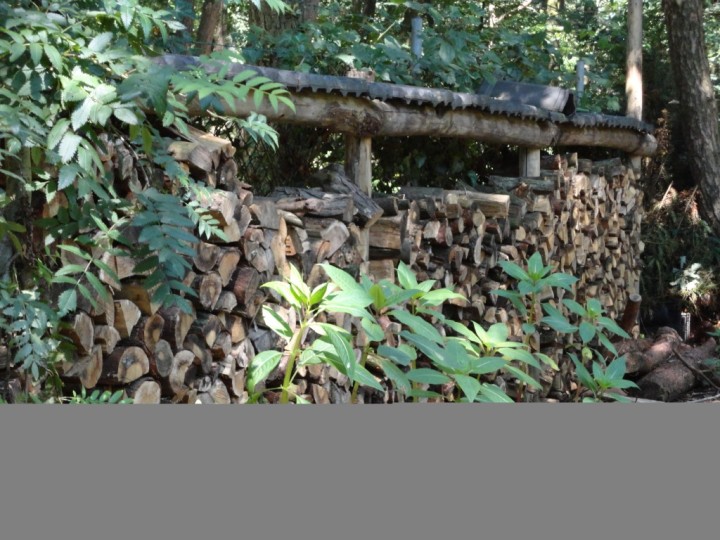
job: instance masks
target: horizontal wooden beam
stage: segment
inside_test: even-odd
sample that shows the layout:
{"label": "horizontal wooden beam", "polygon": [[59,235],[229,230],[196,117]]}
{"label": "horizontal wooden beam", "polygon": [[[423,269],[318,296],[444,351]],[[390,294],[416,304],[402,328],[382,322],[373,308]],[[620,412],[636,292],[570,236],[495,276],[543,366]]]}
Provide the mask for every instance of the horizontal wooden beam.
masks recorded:
{"label": "horizontal wooden beam", "polygon": [[[588,146],[618,149],[633,155],[650,156],[656,151],[657,142],[652,135],[627,129],[604,127],[578,127],[571,124],[555,123],[488,113],[475,109],[456,109],[382,101],[334,94],[306,92],[294,92],[290,94],[295,107],[295,112],[281,103],[276,111],[265,98],[257,108],[251,93],[245,101],[236,100],[232,107],[225,106],[224,111],[215,111],[229,116],[246,117],[255,112],[266,116],[268,121],[325,128],[333,131],[364,137],[377,137],[424,136],[472,139],[491,144],[504,144],[536,148],[563,146]],[[207,114],[196,100],[188,104],[190,116],[202,116]]]}

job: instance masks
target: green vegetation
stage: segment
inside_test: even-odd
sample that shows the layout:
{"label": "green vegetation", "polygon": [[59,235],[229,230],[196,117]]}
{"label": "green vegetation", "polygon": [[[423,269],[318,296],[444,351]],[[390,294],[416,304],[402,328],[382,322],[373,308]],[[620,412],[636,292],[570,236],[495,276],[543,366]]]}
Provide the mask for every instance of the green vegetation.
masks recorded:
{"label": "green vegetation", "polygon": [[[317,130],[313,136],[271,126],[259,115],[237,120],[222,116],[220,102],[248,98],[293,108],[286,89],[247,69],[228,81],[222,68],[210,75],[200,69],[176,72],[152,60],[165,52],[194,52],[198,45],[191,31],[198,25],[201,1],[166,4],[133,0],[11,0],[0,4],[0,344],[11,352],[11,364],[58,396],[62,389],[54,365],[71,344],[63,335],[64,319],[86,302],[94,306],[110,294],[97,274],[116,275],[102,260],[102,253],[134,257],[155,302],[188,310],[193,291],[182,283],[190,267],[187,259],[201,238],[223,235],[215,220],[198,202],[213,189],[193,180],[168,153],[168,144],[191,124],[186,103],[196,99],[202,108],[215,110],[202,126],[236,138],[245,133],[258,147],[256,159],[246,161],[247,175],[270,185],[267,172],[280,172],[284,182],[299,180],[314,166],[338,159],[342,148],[337,139]],[[358,1],[320,2],[315,13],[305,15],[303,1],[228,1],[223,45],[204,59],[266,65],[327,74],[344,74],[349,69],[372,70],[377,80],[474,92],[482,82],[505,78],[574,88],[576,63],[583,60],[588,69],[580,109],[617,113],[623,110],[626,2],[618,0],[567,0],[563,2],[481,2],[440,0],[432,3],[397,0],[381,3]],[[326,266],[332,285],[309,291],[295,273],[285,284],[271,284],[296,313],[297,327],[285,327],[279,320],[273,329],[287,341],[288,375],[279,388],[283,401],[296,400],[291,384],[297,366],[314,362],[328,362],[356,382],[353,400],[362,386],[384,392],[388,382],[400,400],[425,398],[476,401],[510,400],[491,380],[500,369],[521,380],[517,398],[539,382],[532,374],[555,363],[539,353],[538,336],[543,329],[580,337],[574,359],[594,362],[588,371],[577,367],[581,382],[598,400],[610,395],[606,390],[624,378],[622,358],[605,365],[604,355],[616,356],[606,333],[622,335],[591,299],[584,305],[564,298],[565,318],[559,306],[539,301],[545,287],[569,288],[573,277],[555,273],[532,257],[526,270],[506,263],[502,268],[518,282],[517,291],[500,291],[526,315],[523,341],[511,343],[502,325],[465,327],[443,317],[442,307],[455,293],[419,282],[404,265],[397,268],[398,285],[351,280]],[[682,308],[714,321],[720,242],[708,224],[694,214],[696,204],[677,124],[660,0],[645,2],[645,48],[646,120],[663,117],[666,142],[661,156],[645,164],[647,203],[655,203],[672,182],[682,196],[651,211],[645,224],[646,264],[642,292],[646,299],[678,298]],[[515,162],[514,148],[490,148],[473,141],[373,140],[375,188],[389,193],[401,183],[482,185],[484,176]],[[704,21],[713,81],[720,91],[720,14],[717,3],[709,3]],[[128,180],[107,166],[107,152],[115,139],[129,146],[140,166]],[[282,361],[283,353],[270,351],[260,354],[248,382],[253,392]],[[349,306],[363,323],[354,335],[317,318]],[[423,20],[423,54],[417,58],[410,49],[410,19],[415,15]],[[67,201],[53,217],[43,217],[38,209],[61,198]],[[347,347],[359,344],[363,355],[353,360]],[[402,330],[391,337],[384,328],[395,324]],[[337,301],[352,292],[355,303]]]}

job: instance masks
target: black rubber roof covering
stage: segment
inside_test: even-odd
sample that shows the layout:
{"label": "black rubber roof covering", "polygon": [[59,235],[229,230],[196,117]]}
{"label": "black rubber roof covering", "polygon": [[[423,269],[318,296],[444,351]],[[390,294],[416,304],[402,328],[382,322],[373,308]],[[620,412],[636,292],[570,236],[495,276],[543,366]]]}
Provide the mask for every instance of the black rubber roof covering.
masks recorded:
{"label": "black rubber roof covering", "polygon": [[[578,127],[597,128],[606,127],[624,129],[645,133],[652,132],[655,128],[650,124],[622,116],[575,112],[573,97],[569,91],[555,87],[503,81],[492,84],[483,84],[477,93],[459,93],[444,89],[436,89],[389,83],[371,82],[358,78],[313,74],[242,64],[232,64],[228,71],[229,78],[245,70],[252,70],[297,92],[306,91],[364,97],[388,102],[399,101],[407,104],[428,105],[458,109],[477,109],[488,113],[531,120],[541,120],[574,125]],[[196,56],[164,55],[153,60],[160,64],[171,66],[179,70],[202,66],[216,72],[221,66],[208,63],[202,64]]]}

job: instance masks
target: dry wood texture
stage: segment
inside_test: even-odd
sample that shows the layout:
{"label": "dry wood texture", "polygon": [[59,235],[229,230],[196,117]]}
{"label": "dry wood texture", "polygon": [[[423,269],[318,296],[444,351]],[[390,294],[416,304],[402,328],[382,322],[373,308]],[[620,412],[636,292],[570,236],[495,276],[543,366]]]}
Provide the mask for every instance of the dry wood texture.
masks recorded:
{"label": "dry wood texture", "polygon": [[[638,291],[642,197],[633,174],[619,159],[593,163],[573,155],[544,157],[539,178],[491,176],[481,192],[464,185],[454,189],[404,187],[394,196],[370,197],[351,181],[337,164],[312,175],[305,188],[278,187],[267,197],[256,197],[248,185],[237,179],[237,168],[231,165],[234,148],[225,141],[193,130],[190,137],[171,146],[171,152],[190,173],[220,190],[200,201],[220,223],[229,241],[202,240],[192,261],[193,270],[184,281],[197,292],[191,314],[153,304],[134,271],[135,262],[107,258],[107,265],[118,270],[120,283],[113,283],[114,303],[95,309],[82,304],[65,330],[77,348],[77,361],[62,374],[90,388],[96,385],[122,386],[135,402],[242,403],[249,398],[243,387],[247,365],[257,352],[282,346],[276,335],[265,326],[260,308],[265,304],[289,319],[275,292],[261,286],[286,274],[288,264],[294,264],[311,283],[325,278],[315,263],[329,262],[354,274],[395,281],[395,269],[401,260],[410,265],[420,281],[432,279],[466,297],[447,306],[447,315],[464,322],[507,323],[515,337],[521,332],[520,316],[510,303],[490,292],[514,284],[501,270],[499,261],[513,261],[523,266],[532,253],[541,252],[544,263],[580,278],[572,292],[544,298],[562,307],[561,298],[599,298],[609,317],[618,319]],[[317,402],[349,402],[351,383],[338,373],[317,371],[315,366],[299,373],[297,393]],[[660,341],[646,350],[628,352],[628,370],[640,376],[664,361],[673,348]],[[548,333],[539,342],[558,360],[563,343]],[[358,325],[349,317],[330,318],[349,329]],[[625,321],[629,330],[637,332],[632,312]],[[390,340],[400,329],[388,327]]]}

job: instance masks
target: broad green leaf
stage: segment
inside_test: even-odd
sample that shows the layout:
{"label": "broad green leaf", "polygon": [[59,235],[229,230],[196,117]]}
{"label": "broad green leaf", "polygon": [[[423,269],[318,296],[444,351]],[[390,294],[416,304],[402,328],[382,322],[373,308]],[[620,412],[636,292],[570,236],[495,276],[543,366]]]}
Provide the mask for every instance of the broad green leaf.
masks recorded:
{"label": "broad green leaf", "polygon": [[562,302],[571,312],[582,317],[587,316],[587,312],[583,306],[574,300],[570,299],[563,299]]}
{"label": "broad green leaf", "polygon": [[559,368],[556,362],[549,356],[543,353],[537,352],[534,353],[534,354],[536,358],[540,359],[543,363],[549,366],[553,369],[557,371],[559,370]]}
{"label": "broad green leaf", "polygon": [[597,386],[594,379],[590,373],[585,367],[577,358],[574,354],[570,354],[571,359],[575,366],[575,373],[578,378],[583,385],[587,388],[595,391],[597,390]]}
{"label": "broad green leaf", "polygon": [[58,314],[62,317],[70,313],[74,312],[77,307],[77,290],[73,288],[63,291],[60,295],[58,299]]}
{"label": "broad green leaf", "polygon": [[600,317],[597,322],[603,327],[615,334],[626,339],[630,338],[629,334],[620,327],[616,322],[611,319],[607,317]]}
{"label": "broad green leaf", "polygon": [[436,328],[420,317],[404,310],[393,310],[389,312],[389,316],[408,327],[414,332],[428,339],[437,343],[442,343],[442,337]]}
{"label": "broad green leaf", "polygon": [[383,289],[380,285],[376,283],[371,286],[368,292],[373,301],[372,304],[377,313],[381,311],[386,305],[386,301],[385,296]]}
{"label": "broad green leaf", "polygon": [[524,349],[511,349],[505,348],[500,351],[503,356],[511,360],[515,360],[532,366],[540,369],[540,365],[534,355],[528,351]]}
{"label": "broad green leaf", "polygon": [[385,389],[369,371],[362,365],[354,363],[354,372],[352,378],[349,374],[345,373],[353,382],[356,382],[363,386],[371,387],[384,393]]}
{"label": "broad green leaf", "polygon": [[377,349],[377,354],[386,358],[390,359],[397,364],[404,366],[408,366],[414,359],[412,355],[408,354],[408,352],[399,348],[395,348],[384,345],[380,345]]}
{"label": "broad green leaf", "polygon": [[469,402],[473,402],[477,396],[480,391],[481,384],[477,379],[464,375],[458,374],[453,376],[457,384],[465,395]]}
{"label": "broad green leaf", "polygon": [[591,298],[587,300],[587,309],[589,316],[595,317],[599,317],[603,311],[601,302],[595,298]]}
{"label": "broad green leaf", "polygon": [[419,286],[415,275],[408,265],[401,261],[397,265],[397,278],[399,283],[404,289],[408,290],[415,289]]}
{"label": "broad green leaf", "polygon": [[523,281],[530,280],[528,273],[515,263],[508,261],[501,261],[497,264],[499,264],[505,273],[518,280]]}
{"label": "broad green leaf", "polygon": [[556,331],[562,333],[571,333],[576,331],[579,329],[577,327],[569,323],[564,317],[560,316],[546,316],[541,319],[541,322],[549,326]]}
{"label": "broad green leaf", "polygon": [[512,399],[496,385],[492,385],[485,383],[483,383],[480,388],[480,391],[483,396],[488,402],[497,403],[515,403]]}
{"label": "broad green leaf", "polygon": [[598,332],[597,337],[598,335],[598,339],[602,345],[606,347],[614,356],[617,356],[617,350],[608,337],[603,334],[602,332]]}
{"label": "broad green leaf", "polygon": [[545,273],[545,267],[543,266],[542,259],[540,252],[536,251],[528,260],[528,268],[527,273],[531,280],[536,281],[542,278]]}
{"label": "broad green leaf", "polygon": [[88,272],[84,275],[90,283],[93,288],[101,298],[107,302],[112,302],[112,298],[106,287],[102,283],[93,273]]}
{"label": "broad green leaf", "polygon": [[443,396],[436,392],[432,391],[416,389],[412,389],[406,394],[411,398],[440,398]]}
{"label": "broad green leaf", "polygon": [[440,46],[438,53],[440,58],[445,64],[450,64],[456,56],[455,49],[451,45],[444,41],[443,41]]}
{"label": "broad green leaf", "polygon": [[58,50],[54,46],[50,44],[46,44],[44,47],[45,54],[53,66],[58,72],[62,72],[63,64],[62,58]]}
{"label": "broad green leaf", "polygon": [[123,122],[127,124],[133,125],[137,125],[140,123],[138,118],[134,111],[128,108],[122,107],[117,107],[112,110],[113,115],[118,119]]}
{"label": "broad green leaf", "polygon": [[355,353],[349,340],[339,333],[337,329],[331,325],[327,325],[325,329],[327,335],[335,350],[335,353],[343,364],[345,368],[345,372],[349,378],[354,379],[357,363],[355,356]]}
{"label": "broad green leaf", "polygon": [[76,274],[85,272],[85,267],[75,264],[68,264],[59,269],[55,274],[56,277]]}
{"label": "broad green leaf", "polygon": [[605,371],[605,376],[610,379],[614,379],[615,380],[624,378],[626,370],[626,361],[624,355],[613,360],[607,367]]}
{"label": "broad green leaf", "polygon": [[263,321],[271,330],[288,341],[293,337],[293,331],[285,320],[271,308],[266,305],[262,306]]}
{"label": "broad green leaf", "polygon": [[352,294],[356,299],[358,307],[366,307],[372,303],[373,299],[363,287],[348,273],[338,268],[327,263],[324,263],[320,265],[332,281],[344,292]]}
{"label": "broad green leaf", "polygon": [[421,296],[420,300],[424,305],[437,306],[451,299],[455,299],[468,300],[465,296],[446,289],[436,289]]}
{"label": "broad green leaf", "polygon": [[394,293],[386,298],[385,303],[386,306],[399,306],[403,304],[407,301],[423,293],[420,289],[410,289],[408,290],[401,290],[398,292]]}
{"label": "broad green leaf", "polygon": [[510,373],[511,373],[517,378],[526,384],[532,387],[537,389],[541,389],[542,385],[532,377],[520,369],[514,366],[508,365],[505,369]]}
{"label": "broad green leaf", "polygon": [[278,366],[282,358],[282,353],[277,351],[262,351],[253,358],[248,368],[248,372],[246,385],[249,392],[254,392],[256,386],[268,377],[273,370]]}
{"label": "broad green leaf", "polygon": [[477,358],[471,359],[470,373],[477,375],[487,374],[496,372],[501,369],[505,368],[507,365],[506,361],[502,358],[498,357],[481,357]]}
{"label": "broad green leaf", "polygon": [[59,149],[59,153],[63,163],[67,163],[72,160],[76,153],[78,147],[82,140],[81,137],[71,132],[67,132],[63,137]]}
{"label": "broad green leaf", "polygon": [[30,43],[29,46],[30,53],[33,64],[36,66],[41,62],[43,54],[43,50],[42,46],[38,43]]}
{"label": "broad green leaf", "polygon": [[314,288],[310,295],[309,304],[311,307],[316,305],[320,303],[325,297],[328,291],[329,285],[328,283],[322,283]]}
{"label": "broad green leaf", "polygon": [[572,289],[572,285],[578,281],[577,277],[562,273],[555,273],[543,278],[542,283],[544,286],[553,287],[559,287],[571,291]]}
{"label": "broad green leaf", "polygon": [[422,335],[414,334],[403,330],[399,335],[410,342],[421,352],[435,363],[445,367],[450,367],[445,360],[441,346]]}
{"label": "broad green leaf", "polygon": [[412,369],[406,373],[406,377],[411,381],[426,384],[438,385],[447,383],[451,381],[449,377],[441,372],[427,368],[419,368],[415,369]]}
{"label": "broad green leaf", "polygon": [[113,38],[114,36],[112,32],[106,32],[96,36],[92,39],[88,45],[88,49],[93,52],[102,52],[107,46]]}
{"label": "broad green leaf", "polygon": [[361,323],[362,327],[365,332],[367,336],[371,341],[378,342],[383,341],[385,337],[384,333],[380,325],[368,318],[362,318]]}
{"label": "broad green leaf", "polygon": [[72,127],[74,131],[77,131],[87,123],[95,103],[92,97],[87,97],[82,103],[78,105],[71,115]]}
{"label": "broad green leaf", "polygon": [[67,119],[59,119],[50,131],[48,135],[47,142],[47,146],[49,150],[55,149],[60,142],[63,136],[67,131],[70,125],[70,121]]}
{"label": "broad green leaf", "polygon": [[582,321],[579,326],[579,333],[583,343],[587,343],[594,338],[596,332],[596,328],[591,324],[585,321]]}
{"label": "broad green leaf", "polygon": [[404,372],[397,367],[394,362],[385,358],[380,358],[379,361],[384,372],[397,389],[407,394],[411,389],[411,384]]}
{"label": "broad green leaf", "polygon": [[58,173],[58,183],[57,190],[63,190],[67,188],[72,185],[80,172],[80,168],[75,163],[62,165]]}
{"label": "broad green leaf", "polygon": [[272,282],[268,282],[261,285],[263,287],[271,289],[275,291],[286,301],[294,308],[301,309],[301,304],[293,294],[291,290],[290,284],[285,282],[274,281]]}

